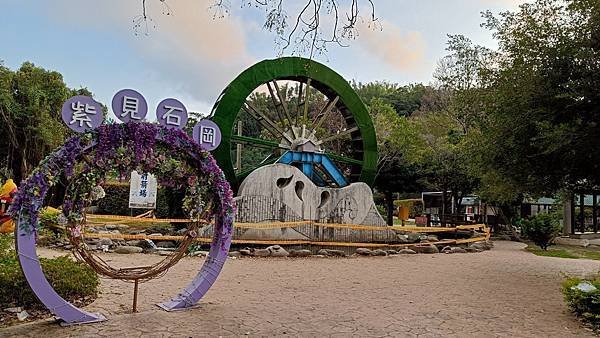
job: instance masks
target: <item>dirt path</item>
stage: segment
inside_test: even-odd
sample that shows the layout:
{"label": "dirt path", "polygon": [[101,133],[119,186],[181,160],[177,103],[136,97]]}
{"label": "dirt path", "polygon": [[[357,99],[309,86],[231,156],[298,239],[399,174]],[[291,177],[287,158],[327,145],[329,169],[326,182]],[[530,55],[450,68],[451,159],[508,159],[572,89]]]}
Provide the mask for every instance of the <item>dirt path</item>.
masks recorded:
{"label": "dirt path", "polygon": [[[288,335],[311,336],[395,336],[406,337],[465,336],[490,337],[550,337],[593,336],[566,311],[559,288],[562,272],[574,275],[582,275],[600,270],[600,262],[535,256],[522,250],[523,244],[497,241],[494,250],[477,254],[421,255],[340,259],[320,258],[294,259],[260,259],[246,258],[228,261],[220,278],[197,309],[169,314],[152,305],[171,296],[191,279],[202,262],[201,258],[186,258],[161,279],[140,285],[140,313],[130,314],[132,285],[103,279],[100,298],[86,309],[99,311],[110,317],[108,322],[65,328],[49,323],[36,323],[0,330],[0,336],[40,337],[102,336],[111,337],[231,336],[248,334],[254,336]],[[116,255],[107,255],[115,264],[140,265],[158,257],[149,255]]]}

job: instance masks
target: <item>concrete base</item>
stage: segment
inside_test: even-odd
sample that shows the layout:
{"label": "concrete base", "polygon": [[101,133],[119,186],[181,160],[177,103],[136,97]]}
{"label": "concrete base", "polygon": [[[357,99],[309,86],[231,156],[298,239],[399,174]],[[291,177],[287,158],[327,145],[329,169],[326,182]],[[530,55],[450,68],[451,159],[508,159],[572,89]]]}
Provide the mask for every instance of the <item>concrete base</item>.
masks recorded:
{"label": "concrete base", "polygon": [[570,238],[583,239],[591,240],[594,239],[600,239],[600,233],[584,233],[582,234],[575,234],[569,235]]}
{"label": "concrete base", "polygon": [[[362,182],[354,183],[342,188],[330,188],[318,187],[297,168],[289,165],[278,163],[259,168],[250,174],[242,183],[235,199],[237,206],[236,223],[261,223],[294,222],[307,220],[322,223],[364,225],[376,227],[387,227],[386,223],[376,209],[370,187]],[[353,230],[342,228],[331,228],[308,225],[270,229],[234,228],[233,239],[262,240],[301,240],[355,242],[386,242],[399,239],[393,230],[377,231]],[[212,227],[203,228],[203,235],[211,235]]]}
{"label": "concrete base", "polygon": [[589,241],[587,239],[583,239],[564,237],[558,237],[553,240],[554,244],[575,246],[586,247],[590,245]]}
{"label": "concrete base", "polygon": [[[360,224],[382,226],[386,223],[377,212],[370,187],[362,182],[354,183],[342,188],[325,188],[317,186],[297,168],[286,164],[272,164],[258,169],[251,173],[242,183],[238,192],[238,199],[253,199],[258,195],[269,202],[261,208],[243,208],[238,210],[237,221],[243,222],[247,219],[280,219],[287,217],[280,212],[288,213],[293,212],[296,218],[331,223]],[[274,210],[273,206],[278,203],[272,201],[278,201],[286,207],[281,210]]]}

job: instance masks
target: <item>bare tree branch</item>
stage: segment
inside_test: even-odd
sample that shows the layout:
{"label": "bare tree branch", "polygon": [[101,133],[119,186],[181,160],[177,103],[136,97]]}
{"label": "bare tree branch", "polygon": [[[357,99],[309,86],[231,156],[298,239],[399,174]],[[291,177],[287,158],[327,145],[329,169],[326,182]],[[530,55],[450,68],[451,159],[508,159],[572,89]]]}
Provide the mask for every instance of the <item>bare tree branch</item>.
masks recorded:
{"label": "bare tree branch", "polygon": [[[240,2],[242,7],[246,6],[264,10],[265,14],[264,29],[275,34],[275,42],[279,49],[278,54],[282,55],[291,49],[291,54],[308,54],[311,59],[316,54],[325,54],[329,45],[347,47],[347,41],[355,39],[358,34],[357,25],[365,21],[368,27],[374,27],[378,22],[375,12],[374,0],[307,0],[298,7],[298,1],[270,0],[234,0]],[[141,14],[133,18],[135,35],[148,35],[150,28],[157,28],[155,23],[148,11],[147,4],[154,1],[141,0]],[[213,18],[223,18],[230,14],[231,0],[214,0],[209,9],[213,11]],[[169,15],[173,12],[166,2],[171,0],[153,0],[160,2],[163,8],[163,14]],[[367,18],[363,18],[359,9],[367,5],[369,14]],[[296,12],[291,15],[293,24],[289,24],[290,16],[287,12]]]}

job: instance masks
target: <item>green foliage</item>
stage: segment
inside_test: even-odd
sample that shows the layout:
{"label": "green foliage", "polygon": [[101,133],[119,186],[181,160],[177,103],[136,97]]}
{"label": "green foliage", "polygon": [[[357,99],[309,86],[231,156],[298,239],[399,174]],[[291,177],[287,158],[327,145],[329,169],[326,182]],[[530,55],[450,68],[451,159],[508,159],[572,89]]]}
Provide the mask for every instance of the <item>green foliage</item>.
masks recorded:
{"label": "green foliage", "polygon": [[528,246],[526,250],[538,256],[555,257],[573,259],[583,259],[600,260],[600,251],[596,250],[591,247],[586,248],[573,246],[566,246],[556,245],[546,250],[543,250],[536,247]]}
{"label": "green foliage", "polygon": [[538,256],[551,257],[565,258],[570,259],[576,259],[580,258],[580,257],[567,250],[563,249],[553,250],[555,249],[549,250],[543,250],[538,248],[532,247],[527,247],[527,251],[528,251]]}
{"label": "green foliage", "polygon": [[[81,301],[85,298],[89,300],[97,295],[97,289],[99,285],[99,279],[96,273],[84,263],[73,261],[68,256],[49,259],[41,258],[40,262],[45,275],[51,285],[58,294],[69,301]],[[12,245],[14,238],[8,235],[0,235],[0,302],[4,307],[13,306],[22,306],[38,308],[44,308],[30,288],[21,270]]]}
{"label": "green foliage", "polygon": [[598,61],[600,50],[597,39],[600,33],[600,5],[598,1],[584,0],[561,1],[557,0],[538,0],[521,5],[517,11],[504,12],[497,16],[489,12],[485,13],[485,27],[489,28],[498,42],[500,55],[493,66],[488,68],[488,85],[485,89],[484,106],[488,119],[482,130],[482,146],[486,150],[481,161],[485,171],[496,171],[494,175],[523,191],[541,194],[551,194],[561,189],[570,189],[583,183],[592,186],[600,186],[600,154],[596,151],[600,146],[600,116],[598,109],[600,105],[600,65]]}
{"label": "green foliage", "polygon": [[100,214],[123,215],[130,215],[130,210],[128,206],[129,196],[129,186],[124,184],[105,184],[103,187],[105,191],[105,197],[99,200],[97,206],[98,204],[99,212]]}
{"label": "green foliage", "polygon": [[52,208],[45,208],[40,212],[39,219],[40,223],[42,227],[47,228],[51,226],[51,225],[55,225],[58,224],[58,218],[61,212],[60,210]]}
{"label": "green foliage", "polygon": [[[99,214],[118,215],[128,216],[132,213],[136,215],[148,210],[136,209],[131,210],[129,207],[129,185],[118,183],[108,183],[103,186],[106,196],[98,201]],[[159,218],[174,218],[183,216],[182,206],[182,201],[184,193],[167,188],[159,187],[157,194],[157,207],[155,215]]]}
{"label": "green foliage", "polygon": [[[566,303],[573,312],[584,321],[589,323],[596,329],[600,329],[600,279],[583,280],[578,278],[569,278],[562,283],[562,290]],[[587,282],[593,285],[597,288],[595,291],[587,292],[576,289],[575,287],[582,282]]]}
{"label": "green foliage", "polygon": [[6,134],[0,141],[0,158],[7,161],[0,162],[3,172],[12,172],[12,176],[17,183],[28,174],[31,169],[52,150],[61,144],[70,132],[62,121],[60,113],[63,102],[72,95],[92,95],[87,89],[72,90],[65,85],[61,74],[38,67],[29,62],[25,62],[18,70],[14,71],[0,65],[0,121]]}
{"label": "green foliage", "polygon": [[531,240],[543,250],[547,250],[550,243],[555,237],[559,235],[562,229],[559,222],[557,215],[550,213],[546,213],[542,214],[538,214],[530,219],[524,220],[522,227],[522,234]]}
{"label": "green foliage", "polygon": [[398,116],[408,117],[420,108],[422,97],[427,88],[422,84],[411,84],[404,86],[383,81],[381,82],[360,83],[353,82],[352,85],[354,89],[365,103],[368,106],[372,107],[374,100],[379,100],[388,105],[395,111]]}
{"label": "green foliage", "polygon": [[387,193],[396,192],[412,192],[420,190],[418,165],[409,160],[411,154],[417,151],[420,140],[417,136],[417,131],[413,123],[409,120],[408,116],[418,109],[420,105],[422,92],[426,89],[421,85],[402,86],[385,82],[373,82],[375,83],[358,84],[354,83],[353,86],[359,95],[367,103],[376,132],[379,152],[378,171],[375,183],[376,188]]}

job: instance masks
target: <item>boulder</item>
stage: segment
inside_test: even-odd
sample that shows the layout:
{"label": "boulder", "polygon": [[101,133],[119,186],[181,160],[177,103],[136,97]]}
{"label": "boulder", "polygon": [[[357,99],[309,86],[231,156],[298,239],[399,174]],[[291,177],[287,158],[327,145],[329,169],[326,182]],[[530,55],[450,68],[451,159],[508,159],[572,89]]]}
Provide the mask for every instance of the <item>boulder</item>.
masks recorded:
{"label": "boulder", "polygon": [[23,321],[27,319],[30,316],[28,312],[24,310],[18,313],[17,312],[17,317],[19,321]]}
{"label": "boulder", "polygon": [[329,253],[327,249],[321,249],[317,252],[317,256],[321,256],[326,257],[324,256],[329,256]]}
{"label": "boulder", "polygon": [[387,252],[381,249],[377,249],[372,251],[371,252],[371,256],[387,256],[388,254]]}
{"label": "boulder", "polygon": [[242,254],[240,255],[248,256],[252,256],[252,251],[249,249],[243,249],[239,251]]}
{"label": "boulder", "polygon": [[420,245],[414,247],[414,250],[419,253],[434,254],[439,252],[438,248],[434,245]]}
{"label": "boulder", "polygon": [[367,248],[357,248],[355,252],[359,255],[364,255],[366,256],[371,254],[371,250]]}
{"label": "boulder", "polygon": [[427,241],[432,242],[438,242],[439,240],[439,238],[435,235],[428,235],[427,237]]}
{"label": "boulder", "polygon": [[125,230],[129,228],[130,227],[124,224],[107,224],[105,227],[106,230]]}
{"label": "boulder", "polygon": [[289,256],[292,257],[305,257],[313,255],[311,254],[313,253],[309,250],[305,249],[293,249],[289,251]]}
{"label": "boulder", "polygon": [[257,249],[253,251],[252,255],[258,257],[266,257],[270,256],[271,252],[267,249]]}
{"label": "boulder", "polygon": [[464,248],[458,247],[454,247],[451,249],[451,253],[467,253],[467,252]]}
{"label": "boulder", "polygon": [[410,243],[414,243],[420,241],[421,237],[421,234],[417,233],[409,233],[405,236],[407,236],[407,241]]}
{"label": "boulder", "polygon": [[397,242],[402,243],[409,243],[408,236],[403,234],[397,234]]}
{"label": "boulder", "polygon": [[84,241],[86,244],[91,245],[99,245],[100,241],[99,239],[95,238],[85,238]]}
{"label": "boulder", "polygon": [[142,248],[134,246],[120,246],[115,249],[115,252],[121,254],[125,254],[140,253],[144,250]]}
{"label": "boulder", "polygon": [[152,249],[156,249],[158,248],[154,242],[152,240],[148,239],[144,239],[144,247],[147,248]]}
{"label": "boulder", "polygon": [[237,258],[241,257],[241,253],[238,251],[230,251],[228,254],[229,257],[233,257]]}
{"label": "boulder", "polygon": [[481,250],[490,250],[492,246],[491,246],[489,242],[484,241],[480,241],[478,242],[472,243],[470,247]]}
{"label": "boulder", "polygon": [[445,253],[448,254],[452,253],[452,247],[448,246],[446,246],[442,248],[441,253]]}
{"label": "boulder", "polygon": [[279,245],[274,245],[269,247],[266,249],[270,252],[270,256],[275,257],[285,257],[289,256],[289,253]]}
{"label": "boulder", "polygon": [[387,249],[389,250],[384,250],[386,251],[388,255],[397,255],[398,253],[398,251],[397,250]]}
{"label": "boulder", "polygon": [[398,254],[416,254],[417,252],[411,249],[404,248],[406,249],[403,249],[399,251],[398,250]]}
{"label": "boulder", "polygon": [[322,249],[320,250],[319,250],[318,254],[328,256],[346,257],[346,253],[345,252],[341,250],[327,249]]}
{"label": "boulder", "polygon": [[107,246],[109,247],[114,245],[113,241],[109,238],[101,238],[99,241],[100,246]]}
{"label": "boulder", "polygon": [[143,240],[130,240],[125,243],[129,246],[136,246],[144,248],[145,246],[145,241]]}
{"label": "boulder", "polygon": [[[191,253],[190,252],[190,256],[195,257],[205,257],[209,254],[208,253],[207,251],[195,251]],[[164,251],[166,250],[161,250]]]}

